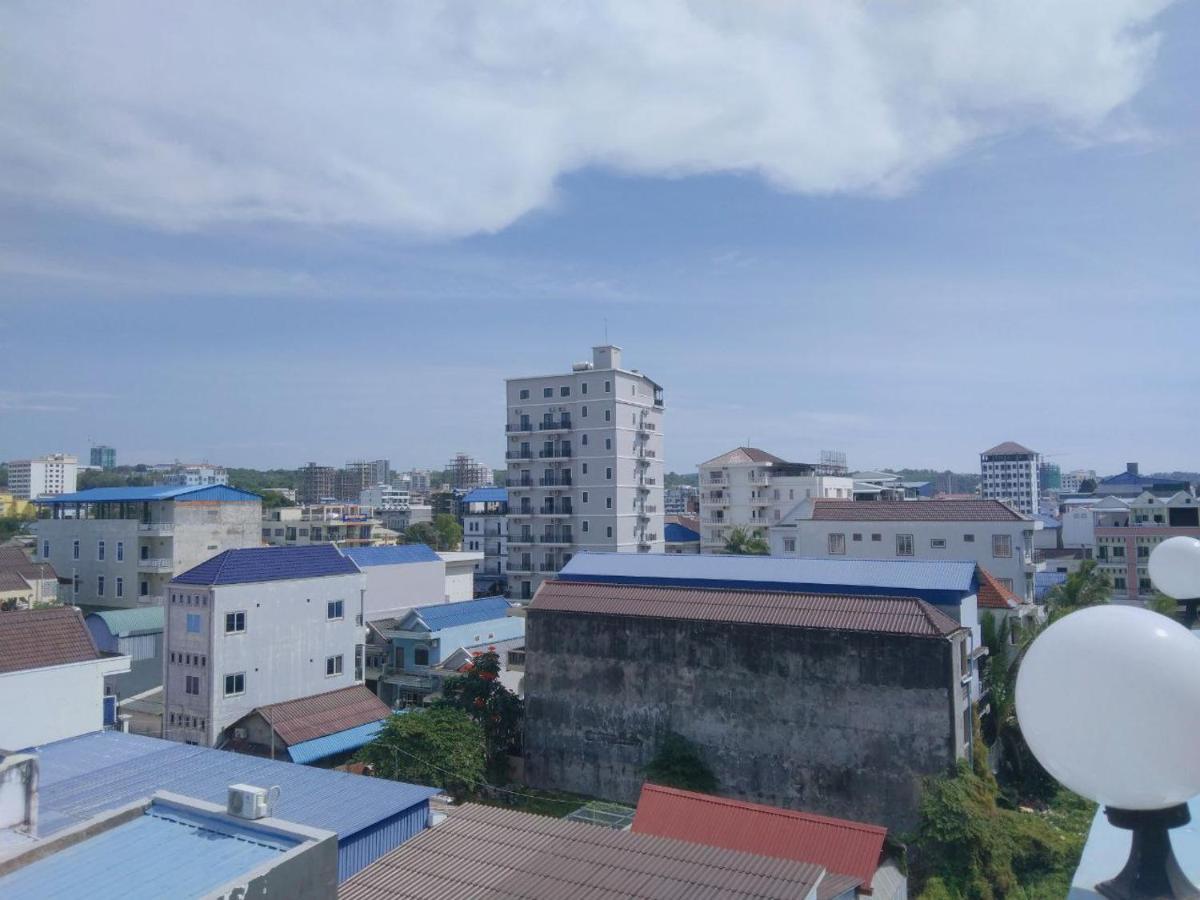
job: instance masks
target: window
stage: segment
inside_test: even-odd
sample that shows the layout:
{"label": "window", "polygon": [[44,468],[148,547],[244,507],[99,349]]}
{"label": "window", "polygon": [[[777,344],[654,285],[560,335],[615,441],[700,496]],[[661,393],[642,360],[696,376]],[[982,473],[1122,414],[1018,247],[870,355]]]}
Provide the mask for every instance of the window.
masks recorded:
{"label": "window", "polygon": [[606,408],[604,417],[606,422],[611,422],[611,411]]}
{"label": "window", "polygon": [[148,588],[148,581],[144,580],[140,582],[139,589],[139,596],[148,596],[149,591]]}
{"label": "window", "polygon": [[783,544],[784,552],[789,553],[795,552],[796,546],[796,538],[783,538]]}
{"label": "window", "polygon": [[245,630],[245,622],[246,612],[236,612],[226,613],[225,618],[225,634],[243,633]]}
{"label": "window", "polygon": [[999,578],[998,580],[1006,589],[1011,591],[1013,588],[1013,579],[1009,578]]}
{"label": "window", "polygon": [[604,393],[611,393],[611,382],[606,380],[604,383]]}
{"label": "window", "polygon": [[78,560],[80,557],[80,544],[79,540],[73,540],[73,559]]}
{"label": "window", "polygon": [[97,561],[105,561],[105,541],[101,540],[97,544]]}
{"label": "window", "polygon": [[414,665],[421,666],[429,666],[429,649],[420,647],[415,649],[413,655]]}
{"label": "window", "polygon": [[1152,585],[1150,579],[1148,578],[1139,578],[1139,592],[1148,592],[1152,590]]}
{"label": "window", "polygon": [[582,491],[582,503],[589,503],[589,491]]}
{"label": "window", "polygon": [[43,560],[48,559],[50,552],[50,545],[49,541],[45,540],[42,543],[42,556]]}
{"label": "window", "polygon": [[97,596],[104,597],[105,585],[105,577],[101,575],[97,577]]}
{"label": "window", "polygon": [[1118,590],[1125,590],[1127,586],[1125,577],[1120,576],[1116,576],[1114,579],[1114,588]]}
{"label": "window", "polygon": [[588,384],[585,382],[580,385],[581,393],[585,395],[588,393]]}
{"label": "window", "polygon": [[581,446],[588,446],[588,436],[586,433],[581,436]]}
{"label": "window", "polygon": [[992,536],[992,550],[994,558],[1007,558],[1012,556],[1012,540],[1011,535],[1001,534],[996,534]]}
{"label": "window", "polygon": [[589,520],[583,520],[582,522],[581,529],[583,533],[588,533],[590,530],[590,525]]}
{"label": "window", "polygon": [[201,616],[198,614],[187,614],[186,619],[186,629],[188,633],[201,633]]}
{"label": "window", "polygon": [[828,553],[832,555],[845,555],[845,533],[832,533],[828,535]]}
{"label": "window", "polygon": [[192,695],[199,695],[200,691],[200,677],[189,675],[185,677],[185,693]]}
{"label": "window", "polygon": [[560,389],[560,397],[570,397],[570,386],[561,386]]}
{"label": "window", "polygon": [[588,463],[584,462],[581,465],[581,474],[585,475],[588,474]]}
{"label": "window", "polygon": [[245,672],[226,675],[224,679],[224,696],[235,696],[245,693]]}
{"label": "window", "polygon": [[964,542],[971,543],[975,541],[975,537],[974,534],[964,534],[963,537]]}
{"label": "window", "polygon": [[611,480],[613,471],[611,467],[606,467],[606,474],[605,476],[607,480]]}
{"label": "window", "polygon": [[945,549],[947,546],[947,540],[943,538],[932,538],[930,541],[930,545],[931,549]]}
{"label": "window", "polygon": [[862,533],[852,533],[852,541],[857,542],[862,542]]}
{"label": "window", "polygon": [[519,393],[519,397],[521,400],[525,400],[529,399],[530,395],[530,391],[527,389],[521,389]]}
{"label": "window", "polygon": [[611,538],[613,535],[613,530],[611,526],[606,527],[606,537]]}
{"label": "window", "polygon": [[605,450],[612,450],[612,443],[611,438],[605,438]]}
{"label": "window", "polygon": [[872,533],[871,538],[872,542],[881,542],[882,538],[881,533]]}
{"label": "window", "polygon": [[343,671],[343,655],[339,655],[327,657],[326,662],[326,677],[341,675]]}
{"label": "window", "polygon": [[124,545],[122,541],[118,541],[116,544],[116,561],[124,561]]}
{"label": "window", "polygon": [[1117,544],[1112,547],[1112,554],[1114,558],[1124,558],[1125,554],[1125,549],[1124,545]]}
{"label": "window", "polygon": [[543,389],[543,398],[552,398],[553,394],[553,390],[550,386]]}
{"label": "window", "polygon": [[118,576],[115,580],[115,596],[119,598],[124,597],[123,582],[123,578]]}
{"label": "window", "polygon": [[606,497],[605,500],[606,505],[606,509],[612,509],[612,497]]}
{"label": "window", "polygon": [[1136,549],[1138,558],[1146,558],[1149,556],[1149,552],[1150,548],[1145,545],[1139,545]]}
{"label": "window", "polygon": [[914,546],[913,535],[909,534],[896,534],[896,556],[914,556]]}
{"label": "window", "polygon": [[336,600],[327,602],[327,620],[340,620],[344,618],[344,600]]}

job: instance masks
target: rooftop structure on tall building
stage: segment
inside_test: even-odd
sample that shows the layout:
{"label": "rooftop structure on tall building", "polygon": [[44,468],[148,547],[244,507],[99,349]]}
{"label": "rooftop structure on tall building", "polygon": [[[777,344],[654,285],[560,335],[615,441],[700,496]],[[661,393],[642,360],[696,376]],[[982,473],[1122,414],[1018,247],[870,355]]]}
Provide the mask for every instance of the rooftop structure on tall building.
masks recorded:
{"label": "rooftop structure on tall building", "polygon": [[508,493],[506,488],[500,487],[475,488],[463,496],[460,503],[463,515],[463,550],[484,553],[476,571],[476,584],[480,587],[488,587],[492,593],[506,593],[508,547],[507,538]]}
{"label": "rooftop structure on tall building", "polygon": [[17,500],[29,500],[75,492],[77,484],[78,462],[77,457],[63,453],[57,453],[42,457],[9,461],[7,465],[9,490]]}
{"label": "rooftop structure on tall building", "polygon": [[998,500],[1008,503],[1024,515],[1033,515],[1038,512],[1039,489],[1039,453],[1009,440],[981,453],[981,495],[983,499]]}
{"label": "rooftop structure on tall building", "polygon": [[[342,547],[372,546],[381,541],[378,533],[381,529],[382,521],[371,508],[360,506],[356,503],[330,503],[268,509],[263,515],[261,526],[261,542],[273,546],[300,546],[333,542]],[[394,539],[385,542],[394,543]]]}

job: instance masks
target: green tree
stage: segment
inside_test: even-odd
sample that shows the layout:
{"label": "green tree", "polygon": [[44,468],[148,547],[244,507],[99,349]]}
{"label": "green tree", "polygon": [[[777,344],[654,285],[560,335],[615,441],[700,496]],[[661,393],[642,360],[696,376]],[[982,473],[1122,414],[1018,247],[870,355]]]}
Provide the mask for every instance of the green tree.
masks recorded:
{"label": "green tree", "polygon": [[486,762],[486,745],[482,726],[463,710],[449,707],[436,707],[429,709],[417,709],[390,717],[377,737],[358,752],[356,760],[370,764],[379,777],[441,787],[458,799],[467,797],[483,782]]}
{"label": "green tree", "polygon": [[1095,493],[1097,486],[1096,479],[1088,478],[1080,481],[1079,492],[1081,493],[1088,494]]}
{"label": "green tree", "polygon": [[1068,575],[1065,582],[1054,586],[1047,595],[1046,600],[1049,621],[1053,622],[1076,610],[1109,603],[1112,595],[1112,586],[1105,574],[1099,570],[1095,560],[1085,560],[1078,571]]}
{"label": "green tree", "polygon": [[438,533],[430,522],[422,522],[409,525],[404,532],[404,543],[422,543],[436,549],[438,544]]}
{"label": "green tree", "polygon": [[436,516],[433,521],[433,526],[438,538],[438,545],[437,549],[445,551],[453,551],[458,549],[461,545],[463,534],[462,528],[452,515],[443,513]]}
{"label": "green tree", "polygon": [[500,658],[493,649],[474,657],[466,674],[445,680],[442,690],[442,700],[437,704],[462,709],[483,727],[486,741],[489,773],[494,781],[507,781],[508,756],[521,754],[524,713],[523,701],[499,682]]}
{"label": "green tree", "polygon": [[715,775],[702,758],[697,747],[685,738],[674,732],[668,732],[663,738],[654,756],[646,767],[645,772],[647,779],[656,784],[707,793],[715,791],[718,783]]}
{"label": "green tree", "polygon": [[725,553],[739,555],[768,555],[770,551],[767,543],[759,531],[749,531],[739,526],[732,529],[725,545]]}
{"label": "green tree", "polygon": [[1171,618],[1175,618],[1178,612],[1179,604],[1176,599],[1168,596],[1160,591],[1155,591],[1154,596],[1146,603],[1146,608]]}

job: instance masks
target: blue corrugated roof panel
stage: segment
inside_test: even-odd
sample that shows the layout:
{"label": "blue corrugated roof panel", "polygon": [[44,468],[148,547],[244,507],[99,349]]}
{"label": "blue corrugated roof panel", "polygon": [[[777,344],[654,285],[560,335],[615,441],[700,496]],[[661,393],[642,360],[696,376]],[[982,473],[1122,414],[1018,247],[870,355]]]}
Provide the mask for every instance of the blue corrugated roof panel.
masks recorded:
{"label": "blue corrugated roof panel", "polygon": [[490,502],[507,502],[508,498],[507,489],[502,487],[483,487],[473,489],[463,496],[461,503]]}
{"label": "blue corrugated roof panel", "polygon": [[341,552],[361,567],[430,562],[439,562],[441,559],[434,550],[424,544],[404,544],[393,546],[345,548]]}
{"label": "blue corrugated roof panel", "polygon": [[701,539],[698,532],[680,524],[674,523],[667,523],[664,527],[664,537],[665,541],[670,543],[677,542],[697,542]]}
{"label": "blue corrugated roof panel", "polygon": [[149,606],[133,609],[103,611],[90,614],[88,618],[95,617],[103,621],[113,636],[126,636],[132,634],[160,632],[164,630],[165,609],[160,606]]}
{"label": "blue corrugated roof panel", "polygon": [[338,833],[339,841],[426,801],[438,791],[434,788],[321,769],[113,731],[93,733],[37,747],[40,774],[38,834],[45,837],[104,812],[164,790],[225,805],[228,784],[241,783],[269,787],[277,784],[281,790],[276,812],[278,818]]}
{"label": "blue corrugated roof panel", "polygon": [[324,543],[289,547],[267,547],[232,549],[223,552],[175,577],[171,583],[209,585],[249,583],[354,574],[360,571],[352,560],[340,552],[333,544]]}
{"label": "blue corrugated roof panel", "polygon": [[11,900],[44,900],[85,896],[93,900],[156,900],[163,897],[203,897],[223,884],[246,877],[257,867],[275,860],[299,843],[295,840],[251,826],[241,827],[214,817],[153,803],[146,813],[0,877],[0,895]]}
{"label": "blue corrugated roof panel", "polygon": [[1067,574],[1058,572],[1037,572],[1034,577],[1034,598],[1036,602],[1044,602],[1047,594],[1057,585],[1065,582],[1067,578]]}
{"label": "blue corrugated roof panel", "polygon": [[468,601],[445,603],[413,608],[409,615],[418,615],[431,631],[437,631],[450,627],[505,618],[511,605],[505,597],[498,596]]}
{"label": "blue corrugated roof panel", "polygon": [[194,500],[243,501],[261,500],[260,496],[251,492],[223,485],[161,486],[95,488],[77,492],[39,499],[38,503],[51,505],[58,504],[111,502],[132,502],[179,499]]}
{"label": "blue corrugated roof panel", "polygon": [[288,753],[293,762],[299,764],[307,764],[331,756],[360,748],[370,742],[383,729],[386,719],[376,722],[368,723],[307,741],[300,742],[289,746]]}

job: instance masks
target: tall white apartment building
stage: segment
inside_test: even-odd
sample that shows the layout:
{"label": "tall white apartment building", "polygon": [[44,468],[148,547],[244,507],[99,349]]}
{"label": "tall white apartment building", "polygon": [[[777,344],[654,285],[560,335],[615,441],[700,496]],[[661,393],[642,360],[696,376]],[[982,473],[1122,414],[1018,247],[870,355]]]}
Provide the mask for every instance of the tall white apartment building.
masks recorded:
{"label": "tall white apartment building", "polygon": [[593,361],[576,363],[567,374],[507,379],[506,461],[507,465],[509,597],[528,600],[543,580],[554,575],[578,551],[664,552],[663,485],[663,388],[638,371],[621,367],[621,348],[606,345],[593,348]]}
{"label": "tall white apartment building", "polygon": [[407,488],[394,486],[388,483],[377,483],[360,491],[359,505],[373,510],[392,510],[408,508],[410,502],[410,495]]}
{"label": "tall white apartment building", "polygon": [[77,484],[78,460],[75,456],[59,453],[42,457],[8,462],[8,489],[16,499],[29,500],[44,496],[51,496],[75,492]]}
{"label": "tall white apartment building", "polygon": [[507,543],[508,493],[505,487],[478,487],[464,495],[461,502],[463,517],[463,551],[481,552],[485,555],[475,568],[479,575],[489,576],[484,581],[492,580],[502,581],[506,574],[508,549]]}
{"label": "tall white apartment building", "polygon": [[981,498],[1007,502],[1023,514],[1032,516],[1038,512],[1039,490],[1039,453],[1009,440],[981,453]]}
{"label": "tall white apartment building", "polygon": [[177,486],[199,486],[222,485],[228,484],[228,477],[226,468],[206,463],[199,464],[175,464],[168,466],[160,467],[165,473],[158,478],[159,484]]}
{"label": "tall white apartment building", "polygon": [[760,449],[749,447],[739,447],[699,465],[699,483],[700,499],[701,553],[722,553],[733,529],[739,527],[766,540],[768,527],[779,521],[802,500],[813,498],[853,499],[854,482],[842,465],[791,463]]}

